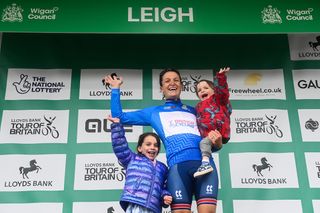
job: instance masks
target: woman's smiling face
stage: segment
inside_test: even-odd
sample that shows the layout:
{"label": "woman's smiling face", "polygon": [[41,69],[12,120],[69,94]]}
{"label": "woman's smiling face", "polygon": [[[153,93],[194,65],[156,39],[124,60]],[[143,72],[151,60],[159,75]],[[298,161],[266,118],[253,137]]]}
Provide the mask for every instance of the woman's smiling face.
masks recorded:
{"label": "woman's smiling face", "polygon": [[166,100],[167,99],[179,99],[180,97],[182,87],[181,80],[178,74],[175,72],[167,71],[163,76],[162,82],[162,86],[160,88]]}

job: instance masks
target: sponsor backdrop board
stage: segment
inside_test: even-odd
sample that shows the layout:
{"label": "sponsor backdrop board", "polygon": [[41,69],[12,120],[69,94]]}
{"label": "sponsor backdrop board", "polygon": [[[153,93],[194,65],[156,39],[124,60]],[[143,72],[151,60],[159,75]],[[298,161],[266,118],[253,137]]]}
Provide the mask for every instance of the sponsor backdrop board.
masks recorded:
{"label": "sponsor backdrop board", "polygon": [[[123,212],[118,202],[124,182],[125,172],[113,154],[110,137],[110,124],[106,118],[110,112],[110,88],[102,83],[103,76],[115,72],[124,78],[122,95],[123,110],[129,111],[163,103],[158,83],[158,74],[162,68],[173,67],[181,71],[183,85],[182,98],[186,104],[194,106],[197,102],[194,83],[203,78],[212,79],[214,70],[227,66],[233,68],[228,75],[231,103],[233,107],[231,119],[231,139],[220,152],[214,153],[220,180],[217,213],[288,212],[305,213],[319,212],[320,186],[320,33],[277,35],[152,35],[54,34],[25,34],[3,33],[1,42],[0,67],[0,188],[0,212],[38,212],[49,211],[53,213],[82,213]],[[151,127],[143,127],[126,125],[125,129],[130,148],[135,149],[138,136],[143,132],[152,131]],[[29,11],[26,5],[20,5],[23,10],[24,22],[35,21],[24,17]],[[166,162],[165,152],[163,148],[158,158]],[[40,9],[50,7],[49,3],[43,4]],[[61,15],[59,11],[53,14],[58,19]],[[171,209],[164,209],[163,213],[169,213]],[[196,213],[196,207],[194,202],[192,209]],[[9,22],[0,22],[8,27]],[[315,9],[310,15],[316,15]],[[75,22],[71,27],[77,27]]]}

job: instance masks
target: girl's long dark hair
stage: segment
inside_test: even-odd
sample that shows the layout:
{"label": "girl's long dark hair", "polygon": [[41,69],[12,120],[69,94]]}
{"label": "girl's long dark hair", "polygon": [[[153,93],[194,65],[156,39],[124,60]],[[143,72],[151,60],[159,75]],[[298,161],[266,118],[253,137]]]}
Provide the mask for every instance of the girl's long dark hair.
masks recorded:
{"label": "girl's long dark hair", "polygon": [[145,138],[148,136],[153,136],[156,140],[158,147],[158,151],[157,155],[160,152],[161,144],[159,136],[155,133],[151,132],[148,132],[141,134],[139,137],[138,143],[136,149],[139,154],[140,154],[142,153],[138,151],[138,147],[141,147],[143,143]]}

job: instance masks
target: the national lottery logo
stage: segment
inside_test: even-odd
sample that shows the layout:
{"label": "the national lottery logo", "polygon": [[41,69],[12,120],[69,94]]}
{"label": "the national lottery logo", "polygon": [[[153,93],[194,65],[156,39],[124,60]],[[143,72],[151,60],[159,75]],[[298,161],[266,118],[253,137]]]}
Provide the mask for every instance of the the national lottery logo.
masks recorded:
{"label": "the national lottery logo", "polygon": [[21,166],[19,169],[21,176],[22,174],[23,179],[29,179],[28,173],[33,172],[34,172],[38,173],[41,168],[41,167],[37,165],[37,161],[34,159],[29,162],[29,167],[25,167]]}
{"label": "the national lottery logo", "polygon": [[5,99],[8,100],[61,100],[70,99],[71,81],[71,69],[37,69],[15,68],[9,68],[8,72]]}
{"label": "the national lottery logo", "polygon": [[282,19],[280,15],[281,12],[276,8],[272,8],[274,7],[272,5],[268,5],[266,9],[265,7],[261,12],[262,23],[265,24],[280,24],[282,23]]}
{"label": "the national lottery logo", "polygon": [[31,88],[31,84],[28,80],[28,75],[21,74],[20,76],[20,80],[15,82],[13,82],[13,85],[18,93],[21,94],[25,94],[29,92]]}
{"label": "the national lottery logo", "polygon": [[3,8],[2,17],[2,22],[21,22],[23,21],[23,17],[22,12],[23,14],[23,9],[18,5],[16,3],[12,3],[9,7],[8,5],[4,10]]}
{"label": "the national lottery logo", "polygon": [[261,174],[262,170],[268,169],[269,172],[270,170],[273,166],[267,162],[269,161],[264,157],[262,158],[261,159],[261,164],[253,164],[252,166],[254,170],[254,172],[256,172],[258,176],[263,176],[262,172]]}
{"label": "the national lottery logo", "polygon": [[18,93],[21,94],[25,94],[29,92],[38,93],[59,93],[65,86],[64,82],[60,81],[61,82],[52,82],[47,80],[46,77],[36,76],[32,76],[30,81],[28,78],[29,76],[25,74],[21,74],[19,79],[17,81],[13,82],[13,85]]}

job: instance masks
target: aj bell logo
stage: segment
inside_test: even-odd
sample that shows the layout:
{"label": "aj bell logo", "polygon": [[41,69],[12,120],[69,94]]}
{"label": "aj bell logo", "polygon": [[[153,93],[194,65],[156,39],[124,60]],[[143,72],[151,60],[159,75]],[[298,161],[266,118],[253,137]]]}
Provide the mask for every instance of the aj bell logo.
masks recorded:
{"label": "aj bell logo", "polygon": [[264,157],[262,158],[261,159],[261,163],[263,164],[259,165],[253,164],[252,166],[254,170],[257,174],[259,176],[263,176],[261,172],[261,171],[265,169],[269,169],[270,172],[270,168],[273,166],[271,164],[267,163],[267,159]]}
{"label": "aj bell logo", "polygon": [[27,81],[28,75],[21,74],[20,77],[20,81],[16,82],[13,83],[13,85],[18,93],[20,94],[24,94],[28,93],[31,88],[31,83]]}
{"label": "aj bell logo", "polygon": [[11,6],[7,6],[4,10],[3,8],[2,17],[2,22],[21,22],[23,21],[23,17],[22,12],[23,14],[23,9],[19,6],[17,4],[13,3]]}
{"label": "aj bell logo", "polygon": [[21,167],[19,168],[20,174],[22,174],[23,179],[27,178],[28,180],[29,178],[27,174],[30,172],[36,171],[37,174],[41,168],[40,166],[36,165],[37,163],[35,159],[34,159],[29,162],[30,166],[31,167]]}

